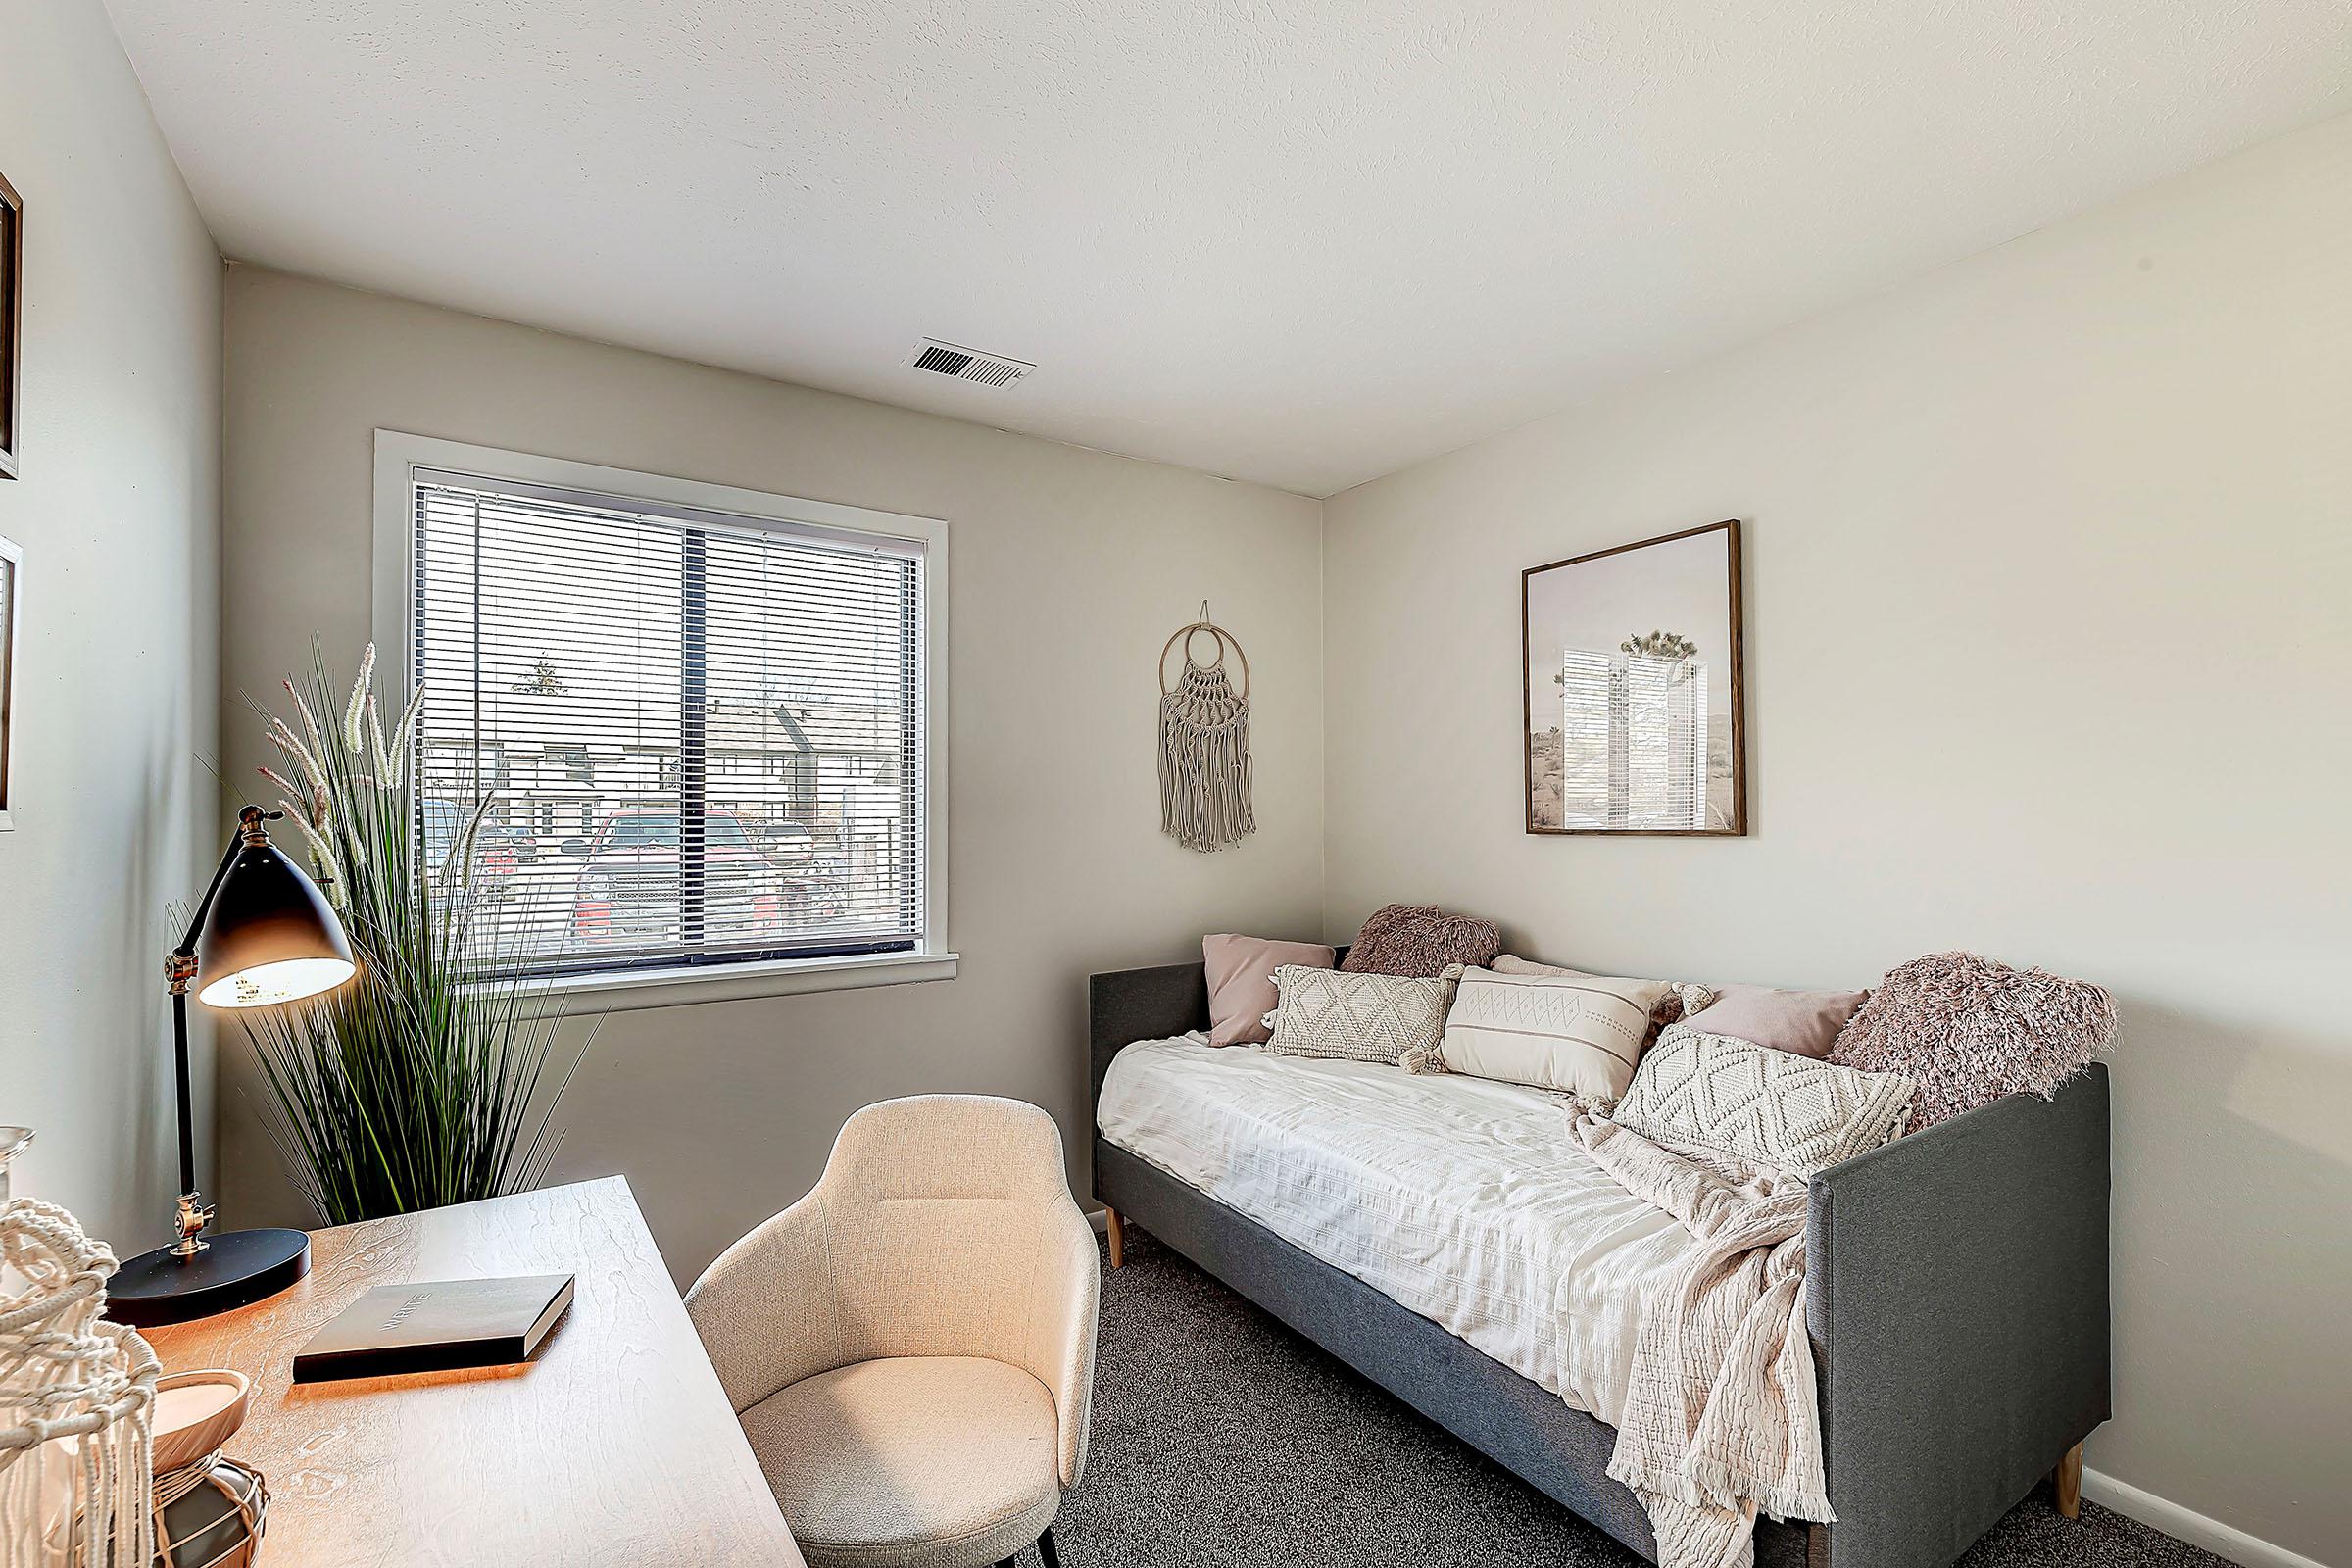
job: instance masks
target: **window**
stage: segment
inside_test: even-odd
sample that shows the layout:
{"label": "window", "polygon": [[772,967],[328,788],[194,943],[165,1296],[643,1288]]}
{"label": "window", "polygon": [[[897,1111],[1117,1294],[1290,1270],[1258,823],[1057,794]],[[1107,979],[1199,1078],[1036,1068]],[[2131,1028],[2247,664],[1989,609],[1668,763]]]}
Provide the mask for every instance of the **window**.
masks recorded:
{"label": "window", "polygon": [[935,622],[926,585],[945,534],[937,523],[379,434],[379,508],[401,493],[399,638],[410,679],[423,688],[415,743],[416,843],[433,870],[466,875],[485,949],[551,977],[675,977],[941,956],[930,664]]}

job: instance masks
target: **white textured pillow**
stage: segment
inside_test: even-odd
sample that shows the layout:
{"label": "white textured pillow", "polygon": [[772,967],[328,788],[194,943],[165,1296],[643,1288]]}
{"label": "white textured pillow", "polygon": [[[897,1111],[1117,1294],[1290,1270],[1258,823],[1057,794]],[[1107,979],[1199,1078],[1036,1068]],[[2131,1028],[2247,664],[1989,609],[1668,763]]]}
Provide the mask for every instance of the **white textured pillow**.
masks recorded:
{"label": "white textured pillow", "polygon": [[1463,972],[1436,1050],[1404,1059],[1403,1065],[1415,1072],[1441,1071],[1523,1084],[1572,1094],[1602,1104],[1615,1101],[1631,1084],[1649,1029],[1652,1009],[1673,990],[1669,982],[1559,972],[1502,972],[1473,968]]}
{"label": "white textured pillow", "polygon": [[1727,1154],[1804,1179],[1885,1144],[1904,1125],[1917,1086],[1900,1075],[1866,1072],[1678,1024],[1670,1028],[1643,1060],[1612,1117],[1619,1125],[1678,1152]]}
{"label": "white textured pillow", "polygon": [[1281,965],[1272,975],[1280,1000],[1270,1018],[1272,1037],[1262,1049],[1273,1054],[1356,1060],[1396,1066],[1407,1054],[1433,1047],[1444,1026],[1461,967],[1454,964],[1433,979]]}
{"label": "white textured pillow", "polygon": [[[1644,1048],[1654,1040],[1659,1030],[1687,1015],[1711,1004],[1717,994],[1708,986],[1692,982],[1665,982],[1667,992],[1652,1005],[1650,1038],[1644,1042]],[[1556,975],[1583,979],[1601,978],[1592,972],[1565,966],[1547,964],[1506,954],[1497,956],[1489,967],[1497,973],[1508,975]]]}

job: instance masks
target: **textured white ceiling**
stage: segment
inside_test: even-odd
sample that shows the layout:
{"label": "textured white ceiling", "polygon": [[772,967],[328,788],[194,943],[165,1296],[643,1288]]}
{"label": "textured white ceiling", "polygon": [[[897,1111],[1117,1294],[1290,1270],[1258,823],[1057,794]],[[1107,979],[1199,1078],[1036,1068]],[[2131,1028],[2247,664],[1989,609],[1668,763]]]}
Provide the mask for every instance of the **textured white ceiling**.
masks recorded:
{"label": "textured white ceiling", "polygon": [[[2341,0],[1367,0],[1321,4],[1236,0],[111,0],[111,12],[204,213],[228,255],[391,293],[1322,495],[1486,435],[2002,240],[2247,143],[2352,108],[2352,7]],[[922,334],[1038,362],[1026,383],[992,391],[903,367]]]}

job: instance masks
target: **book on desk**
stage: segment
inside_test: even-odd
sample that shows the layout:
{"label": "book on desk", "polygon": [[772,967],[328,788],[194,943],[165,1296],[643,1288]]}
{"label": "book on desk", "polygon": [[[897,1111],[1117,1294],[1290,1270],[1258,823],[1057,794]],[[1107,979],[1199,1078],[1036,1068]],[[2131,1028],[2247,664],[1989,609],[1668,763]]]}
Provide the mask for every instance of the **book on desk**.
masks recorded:
{"label": "book on desk", "polygon": [[528,1360],[572,1302],[575,1277],[564,1274],[384,1285],[370,1289],[313,1336],[293,1359],[292,1380],[303,1383],[514,1364]]}

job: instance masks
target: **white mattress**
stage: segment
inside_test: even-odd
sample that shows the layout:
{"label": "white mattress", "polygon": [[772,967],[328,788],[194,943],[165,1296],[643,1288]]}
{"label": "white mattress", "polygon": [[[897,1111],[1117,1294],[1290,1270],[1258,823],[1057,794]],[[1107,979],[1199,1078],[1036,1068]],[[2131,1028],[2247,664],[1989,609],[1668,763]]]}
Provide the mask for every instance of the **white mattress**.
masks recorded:
{"label": "white mattress", "polygon": [[1453,1075],[1415,1076],[1388,1066],[1271,1055],[1251,1048],[1212,1048],[1200,1035],[1129,1045],[1113,1059],[1097,1113],[1102,1135],[1452,1332],[1497,1361],[1614,1426],[1619,1421],[1641,1320],[1696,1243],[1670,1215],[1626,1192],[1572,1141],[1563,1100],[1540,1091]]}

